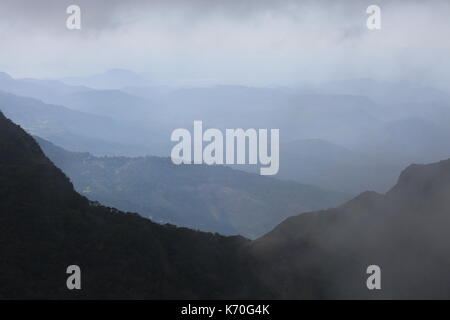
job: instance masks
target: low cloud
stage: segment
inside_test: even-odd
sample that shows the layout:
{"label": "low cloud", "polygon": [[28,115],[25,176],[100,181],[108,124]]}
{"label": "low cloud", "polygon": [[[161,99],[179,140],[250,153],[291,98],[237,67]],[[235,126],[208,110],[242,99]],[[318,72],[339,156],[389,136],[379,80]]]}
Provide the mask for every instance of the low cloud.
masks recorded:
{"label": "low cloud", "polygon": [[[392,80],[405,79],[442,86],[447,85],[450,68],[446,58],[450,52],[450,45],[448,41],[450,5],[447,1],[377,1],[382,10],[382,30],[372,32],[366,28],[366,8],[374,1],[269,1],[265,0],[223,1],[212,0],[168,1],[71,0],[12,1],[0,0],[0,69],[18,76],[54,77],[92,73],[115,67],[126,68],[141,72],[148,72],[156,79],[163,82],[202,79],[217,83],[240,83],[262,85],[285,85],[359,77]],[[82,31],[70,31],[65,28],[66,8],[73,3],[82,8]]]}

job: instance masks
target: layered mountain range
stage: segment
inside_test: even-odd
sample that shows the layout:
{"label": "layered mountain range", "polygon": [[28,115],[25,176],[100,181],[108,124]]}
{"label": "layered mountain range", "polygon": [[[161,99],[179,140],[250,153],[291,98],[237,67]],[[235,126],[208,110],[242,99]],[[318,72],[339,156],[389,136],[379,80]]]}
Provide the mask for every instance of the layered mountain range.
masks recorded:
{"label": "layered mountain range", "polygon": [[[402,172],[396,185],[386,194],[366,192],[336,209],[304,213],[288,219],[266,235],[254,241],[239,237],[227,237],[159,224],[130,213],[126,213],[91,202],[76,192],[66,176],[46,157],[34,139],[0,113],[0,247],[2,254],[0,261],[0,297],[5,298],[450,298],[450,291],[448,269],[450,265],[449,253],[450,203],[450,160],[428,165],[412,165]],[[83,269],[83,290],[70,292],[65,286],[66,266],[78,264]],[[366,286],[366,270],[368,265],[377,265],[381,267],[382,290],[369,290]]]}
{"label": "layered mountain range", "polygon": [[[55,298],[223,298],[227,297],[246,298],[268,294],[266,289],[260,287],[248,262],[241,252],[248,240],[241,237],[228,237],[193,231],[169,225],[160,225],[134,214],[122,212],[93,203],[76,193],[67,177],[47,159],[34,139],[0,113],[0,250],[2,254],[0,261],[0,299]],[[82,291],[69,291],[66,286],[66,268],[70,265],[80,265],[83,277]]]}
{"label": "layered mountain range", "polygon": [[[168,156],[173,146],[170,140],[171,133],[178,128],[192,129],[193,120],[202,120],[206,128],[280,128],[280,171],[276,177],[355,195],[367,189],[384,193],[394,183],[400,169],[413,162],[431,162],[450,157],[449,144],[446,138],[450,132],[449,95],[442,90],[405,83],[390,83],[364,79],[293,88],[275,87],[256,87],[225,85],[198,87],[175,87],[148,85],[148,76],[124,70],[111,70],[105,73],[83,78],[41,79],[18,79],[0,72],[0,110],[26,130],[70,151],[89,152],[98,156]],[[239,169],[257,173],[258,166],[246,165]]]}
{"label": "layered mountain range", "polygon": [[333,207],[351,198],[345,193],[329,191],[316,187],[267,177],[232,169],[224,166],[192,165],[174,165],[169,158],[151,157],[100,157],[85,153],[69,152],[43,139],[36,137],[45,154],[71,179],[77,191],[94,201],[123,210],[137,212],[159,223],[169,223],[207,231],[230,235],[238,234],[251,238],[256,238],[271,230],[275,226],[286,218],[296,213]]}

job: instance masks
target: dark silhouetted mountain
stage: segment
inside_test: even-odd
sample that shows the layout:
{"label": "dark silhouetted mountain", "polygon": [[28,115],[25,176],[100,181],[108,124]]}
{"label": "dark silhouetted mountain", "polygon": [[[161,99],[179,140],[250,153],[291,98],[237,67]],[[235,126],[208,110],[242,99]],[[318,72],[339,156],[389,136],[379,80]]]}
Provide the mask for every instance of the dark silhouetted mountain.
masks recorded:
{"label": "dark silhouetted mountain", "polygon": [[283,181],[237,170],[222,166],[174,165],[169,158],[147,157],[134,158],[118,157],[95,157],[87,153],[76,153],[68,152],[40,138],[36,138],[47,156],[71,178],[77,191],[91,199],[122,210],[137,212],[157,222],[166,222],[186,227],[225,234],[240,234],[253,239],[269,231],[276,225],[286,218],[300,212],[332,207],[350,198],[346,194],[328,191],[312,186]]}
{"label": "dark silhouetted mountain", "polygon": [[[75,192],[67,177],[47,159],[36,142],[18,126],[14,124],[0,113],[0,253],[0,298],[159,298],[233,298],[270,297],[266,290],[257,283],[251,269],[250,261],[242,255],[242,249],[249,241],[239,237],[227,237],[156,224],[135,214],[127,214],[114,209],[93,204]],[[76,264],[82,269],[82,291],[69,291],[66,287],[66,267]]]}
{"label": "dark silhouetted mountain", "polygon": [[[384,195],[367,191],[338,208],[301,214],[288,219],[266,235],[252,242],[240,237],[227,237],[154,223],[135,214],[128,214],[92,203],[75,192],[67,177],[46,158],[36,142],[20,128],[0,114],[0,248],[2,255],[0,262],[0,298],[287,298],[291,299],[302,298],[450,298],[450,258],[448,254],[450,247],[450,160],[428,165],[412,165],[402,172],[396,185]],[[74,292],[66,289],[66,267],[77,263],[82,269],[82,290]],[[381,290],[368,290],[366,286],[368,265],[381,266]]]}
{"label": "dark silhouetted mountain", "polygon": [[[366,192],[336,209],[302,214],[288,219],[272,231],[252,244],[253,254],[260,258],[261,278],[269,287],[277,288],[276,295],[286,298],[421,298],[450,298],[450,276],[448,272],[450,265],[450,236],[448,232],[450,228],[450,160],[428,165],[412,165],[402,172],[397,184],[384,195],[372,192]],[[378,265],[381,269],[381,290],[368,290],[366,286],[366,268],[370,265]]]}

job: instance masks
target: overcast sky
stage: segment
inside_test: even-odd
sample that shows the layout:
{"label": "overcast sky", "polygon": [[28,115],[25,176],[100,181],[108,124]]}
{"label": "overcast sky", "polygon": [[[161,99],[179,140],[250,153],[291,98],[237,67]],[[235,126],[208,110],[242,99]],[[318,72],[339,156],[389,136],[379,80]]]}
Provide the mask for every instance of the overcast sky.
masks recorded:
{"label": "overcast sky", "polygon": [[[302,1],[298,0],[161,0],[157,1],[131,0],[124,1],[114,0],[0,0],[0,69],[17,77],[58,77],[96,73],[113,68],[124,68],[139,72],[148,72],[156,82],[171,83],[190,82],[251,84],[256,85],[288,85],[353,78],[373,78],[383,80],[407,80],[450,88],[450,1],[431,0],[427,1],[329,0]],[[371,4],[378,4],[382,10],[382,30],[371,31],[366,28],[366,8]],[[66,8],[71,4],[80,5],[82,12],[82,30],[66,30]]]}

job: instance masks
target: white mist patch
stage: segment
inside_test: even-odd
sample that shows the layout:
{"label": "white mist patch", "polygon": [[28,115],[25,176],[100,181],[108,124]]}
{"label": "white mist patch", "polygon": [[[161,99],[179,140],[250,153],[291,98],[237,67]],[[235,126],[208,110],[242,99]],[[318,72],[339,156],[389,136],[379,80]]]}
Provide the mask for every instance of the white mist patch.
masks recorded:
{"label": "white mist patch", "polygon": [[[202,121],[194,121],[194,131],[192,136],[189,130],[182,128],[177,129],[172,132],[171,141],[178,142],[172,149],[171,154],[172,162],[177,165],[184,164],[205,164],[209,165],[218,164],[242,164],[261,165],[260,172],[261,175],[274,175],[278,173],[279,169],[279,129],[270,129],[270,141],[269,143],[268,129],[226,129],[224,135],[221,130],[212,128],[208,129],[203,132],[203,125]],[[204,142],[208,143],[204,146]]]}

